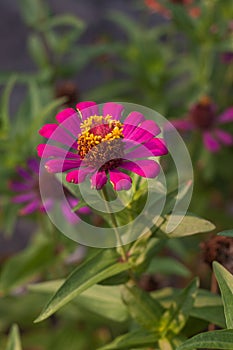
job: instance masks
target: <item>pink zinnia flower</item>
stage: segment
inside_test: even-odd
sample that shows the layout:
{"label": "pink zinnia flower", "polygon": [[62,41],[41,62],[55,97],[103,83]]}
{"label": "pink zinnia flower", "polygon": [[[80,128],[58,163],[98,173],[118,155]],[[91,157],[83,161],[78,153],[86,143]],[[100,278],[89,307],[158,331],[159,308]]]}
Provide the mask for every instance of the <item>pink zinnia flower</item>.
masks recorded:
{"label": "pink zinnia flower", "polygon": [[187,117],[183,119],[171,121],[176,128],[181,131],[191,131],[198,130],[202,133],[204,145],[209,151],[214,152],[220,151],[221,144],[229,146],[233,145],[233,136],[227,132],[220,129],[219,126],[226,123],[233,121],[233,107],[228,108],[221,114],[217,116],[216,109],[216,105],[211,101],[209,97],[205,96],[199,100],[200,101],[192,106]]}
{"label": "pink zinnia flower", "polygon": [[[155,0],[144,0],[144,1],[146,5],[150,10],[154,12],[159,13],[165,17],[170,18],[172,17],[172,13],[168,7],[166,7],[166,3],[164,4],[161,3],[161,1]],[[184,5],[187,10],[188,14],[193,18],[196,18],[200,16],[201,12],[200,8],[196,6],[193,6],[193,5],[195,1],[193,0],[168,0],[167,2],[169,2],[180,5]]]}
{"label": "pink zinnia flower", "polygon": [[100,189],[106,184],[109,178],[115,190],[127,190],[131,187],[132,179],[125,171],[130,171],[146,178],[153,178],[157,176],[160,170],[159,164],[153,159],[144,159],[153,156],[160,156],[168,153],[163,139],[154,137],[160,133],[160,129],[154,121],[146,119],[141,113],[134,111],[127,116],[124,122],[121,121],[124,108],[121,104],[109,102],[104,104],[101,113],[98,106],[95,102],[81,102],[76,105],[78,112],[70,108],[61,111],[56,117],[58,124],[47,124],[38,132],[43,136],[49,139],[49,143],[38,145],[38,155],[46,160],[45,166],[49,172],[55,173],[68,171],[65,179],[69,182],[77,184],[83,182],[89,174],[92,188]]}
{"label": "pink zinnia flower", "polygon": [[42,181],[45,181],[47,185],[47,196],[42,201],[40,193],[39,184],[39,163],[38,159],[32,158],[27,161],[27,167],[18,167],[17,171],[17,175],[19,179],[11,181],[9,185],[12,191],[17,193],[12,199],[13,203],[23,204],[23,207],[19,211],[19,215],[28,215],[32,213],[37,211],[41,212],[50,211],[59,199],[61,202],[61,211],[65,219],[69,221],[70,223],[75,224],[79,222],[81,218],[76,214],[86,214],[90,213],[90,209],[86,207],[81,208],[73,214],[72,209],[78,204],[79,200],[75,198],[64,188],[65,199],[55,198],[56,196],[55,190],[58,182],[53,175],[49,174],[46,172],[40,175],[42,177]]}

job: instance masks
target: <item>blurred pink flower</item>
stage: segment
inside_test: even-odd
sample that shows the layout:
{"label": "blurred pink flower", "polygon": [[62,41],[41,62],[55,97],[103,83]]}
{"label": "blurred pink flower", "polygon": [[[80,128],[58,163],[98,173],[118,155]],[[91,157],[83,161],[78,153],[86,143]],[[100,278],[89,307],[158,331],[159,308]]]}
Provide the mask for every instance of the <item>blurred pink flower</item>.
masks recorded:
{"label": "blurred pink flower", "polygon": [[209,97],[205,96],[200,99],[200,101],[192,106],[186,118],[177,120],[172,120],[171,123],[180,131],[193,131],[198,130],[202,135],[204,144],[207,149],[212,152],[218,152],[221,146],[222,145],[230,146],[233,145],[233,136],[229,133],[225,131],[220,129],[221,124],[229,123],[233,121],[233,107],[228,108],[221,114],[217,116],[216,109],[216,105],[211,101]]}
{"label": "blurred pink flower", "polygon": [[[155,0],[144,0],[144,1],[146,5],[152,12],[159,13],[165,17],[170,18],[172,18],[172,13],[169,8],[166,7],[166,2],[162,4],[161,1]],[[195,0],[167,0],[167,2],[169,2],[180,5],[184,5],[190,17],[195,18],[199,17],[201,13],[200,7],[196,6],[194,6],[195,2]]]}
{"label": "blurred pink flower", "polygon": [[17,167],[17,180],[10,181],[9,185],[12,191],[16,193],[12,200],[14,203],[23,204],[23,206],[19,211],[19,215],[28,215],[37,211],[41,212],[50,211],[59,199],[61,203],[61,212],[66,220],[73,224],[78,223],[80,219],[77,214],[89,214],[91,210],[87,207],[83,207],[74,213],[72,212],[72,208],[76,206],[79,202],[79,200],[71,195],[64,187],[64,199],[56,198],[56,186],[57,181],[55,177],[45,171],[40,176],[42,177],[42,181],[46,183],[47,189],[47,195],[42,202],[39,185],[39,160],[35,158],[32,158],[27,161],[26,167]]}

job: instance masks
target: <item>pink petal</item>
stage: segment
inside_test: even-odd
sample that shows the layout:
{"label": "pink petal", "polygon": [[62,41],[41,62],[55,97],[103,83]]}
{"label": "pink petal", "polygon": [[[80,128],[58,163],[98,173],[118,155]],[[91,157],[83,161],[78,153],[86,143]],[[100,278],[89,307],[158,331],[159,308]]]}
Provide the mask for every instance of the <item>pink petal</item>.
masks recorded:
{"label": "pink petal", "polygon": [[[80,200],[76,198],[71,195],[68,195],[67,198],[67,200],[72,209],[77,205],[78,205],[79,201]],[[75,213],[86,214],[90,214],[91,212],[90,208],[86,206],[85,206],[83,207],[82,207],[75,212]]]}
{"label": "pink petal", "polygon": [[89,173],[93,172],[93,169],[87,168],[79,168],[81,169],[74,170],[70,172],[66,175],[66,181],[72,183],[78,184],[83,182]]}
{"label": "pink petal", "polygon": [[152,120],[144,120],[146,121],[142,121],[142,123],[138,126],[133,125],[131,124],[127,124],[127,122],[125,120],[123,131],[124,137],[131,139],[132,134],[134,135],[140,131],[143,135],[143,131],[147,132],[150,131],[150,133],[154,136],[158,135],[161,131],[157,124]]}
{"label": "pink petal", "polygon": [[67,160],[61,159],[57,158],[59,159],[52,159],[46,162],[45,168],[46,168],[49,173],[57,173],[64,172],[68,170],[74,169],[79,167],[81,163],[81,160]]}
{"label": "pink petal", "polygon": [[54,203],[54,199],[50,198],[47,198],[43,200],[43,204],[40,208],[41,211],[43,212],[47,212],[51,211],[52,207],[53,208],[55,201]]}
{"label": "pink petal", "polygon": [[102,189],[102,187],[106,184],[108,179],[105,172],[103,171],[98,171],[100,172],[96,172],[91,178],[91,184],[92,188],[94,188],[98,190]]}
{"label": "pink petal", "polygon": [[34,158],[30,159],[27,162],[28,167],[30,168],[32,172],[38,174],[39,172],[39,164],[40,164],[38,159]]}
{"label": "pink petal", "polygon": [[95,102],[91,101],[84,101],[86,102],[81,102],[76,105],[76,107],[80,114],[82,118],[82,120],[84,120],[91,116],[98,115],[99,115],[98,105]]}
{"label": "pink petal", "polygon": [[126,118],[124,122],[124,124],[127,124],[136,126],[140,123],[144,121],[145,119],[144,115],[138,112],[134,111],[130,113]]}
{"label": "pink petal", "polygon": [[131,134],[133,134],[133,133],[137,127],[138,126],[136,126],[129,124],[124,124],[123,127],[123,133],[124,137],[128,139]]}
{"label": "pink petal", "polygon": [[157,176],[159,174],[160,168],[159,164],[152,160],[138,160],[137,162],[125,161],[118,167],[120,167],[133,172],[143,177],[149,178],[153,178]]}
{"label": "pink petal", "polygon": [[60,124],[61,124],[63,128],[65,128],[72,134],[76,137],[77,137],[80,132],[80,123],[81,121],[77,113],[74,109],[70,108],[66,108],[68,109],[63,110],[56,115],[56,118],[59,123]]}
{"label": "pink petal", "polygon": [[[127,139],[130,140],[137,141],[138,143],[142,143],[148,141],[150,141],[153,137],[154,139],[154,134],[140,127],[136,127],[133,132],[128,134]],[[123,130],[124,137],[126,138],[126,137]],[[134,128],[133,126],[132,128]]]}
{"label": "pink petal", "polygon": [[220,123],[227,123],[233,121],[233,107],[231,107],[229,108],[218,117],[219,124]]}
{"label": "pink petal", "polygon": [[56,124],[46,124],[40,129],[39,134],[44,137],[49,139],[54,140],[61,143],[70,146],[68,147],[72,147],[72,146],[75,141],[76,140],[72,137],[63,129],[58,125]]}
{"label": "pink petal", "polygon": [[85,206],[83,207],[80,208],[80,210],[79,208],[77,212],[80,214],[82,214],[86,215],[91,213],[91,211],[89,207]]}
{"label": "pink petal", "polygon": [[73,212],[72,211],[71,207],[69,205],[66,201],[63,201],[61,205],[61,209],[64,216],[67,221],[71,224],[77,224],[81,220],[79,216]]}
{"label": "pink petal", "polygon": [[85,101],[81,102],[80,101],[77,105],[76,103],[76,109],[80,110],[81,111],[84,109],[94,106],[96,106],[96,102],[90,101]]}
{"label": "pink petal", "polygon": [[25,179],[30,181],[31,179],[32,181],[32,174],[31,174],[23,168],[19,167],[17,167],[17,171],[20,176]]}
{"label": "pink petal", "polygon": [[219,151],[220,147],[220,145],[218,141],[214,138],[210,132],[205,132],[203,135],[203,141],[205,146],[208,150],[212,152],[216,152]]}
{"label": "pink petal", "polygon": [[76,111],[72,108],[67,108],[59,112],[56,116],[57,117],[55,117],[59,124],[63,123],[66,119],[75,114],[76,114]]}
{"label": "pink petal", "polygon": [[21,209],[20,208],[19,214],[22,215],[27,215],[32,213],[39,209],[41,205],[41,202],[40,201],[36,199],[37,200],[35,200],[31,202]]}
{"label": "pink petal", "polygon": [[37,147],[38,156],[43,158],[56,157],[67,158],[80,159],[80,156],[76,153],[68,152],[68,151],[64,149],[53,145],[47,144],[39,144]]}
{"label": "pink petal", "polygon": [[122,116],[122,111],[124,110],[124,106],[120,104],[112,102],[107,102],[109,103],[105,103],[103,107],[103,116],[107,116],[108,115],[112,116],[112,119],[116,120],[120,120]]}
{"label": "pink petal", "polygon": [[128,190],[130,189],[132,184],[132,180],[129,175],[126,174],[115,169],[116,170],[111,170],[109,171],[110,177],[110,181],[112,184],[114,188],[114,190],[119,191],[124,190]]}
{"label": "pink petal", "polygon": [[170,121],[171,123],[177,130],[182,131],[190,131],[194,129],[194,127],[191,121],[187,120],[183,120],[182,119],[178,120],[172,120]]}
{"label": "pink petal", "polygon": [[19,182],[13,181],[9,183],[9,188],[13,191],[19,192],[26,191],[27,191],[32,188],[32,184],[27,182],[21,182],[23,183]]}
{"label": "pink petal", "polygon": [[215,131],[215,135],[216,135],[219,141],[225,145],[229,146],[233,145],[233,136],[227,132],[224,131],[219,129],[216,129]]}
{"label": "pink petal", "polygon": [[168,153],[167,146],[166,148],[165,142],[163,139],[155,138],[134,149],[134,150],[128,153],[127,154],[127,159],[131,159],[130,160],[147,157],[158,156],[164,155]]}
{"label": "pink petal", "polygon": [[143,130],[150,131],[154,136],[158,135],[161,131],[159,127],[156,123],[155,121],[151,120],[145,120],[145,121],[141,123],[140,128],[145,129]]}
{"label": "pink petal", "polygon": [[35,192],[28,192],[30,193],[25,193],[18,195],[14,197],[13,197],[12,201],[15,203],[21,203],[26,202],[33,199],[37,197]]}

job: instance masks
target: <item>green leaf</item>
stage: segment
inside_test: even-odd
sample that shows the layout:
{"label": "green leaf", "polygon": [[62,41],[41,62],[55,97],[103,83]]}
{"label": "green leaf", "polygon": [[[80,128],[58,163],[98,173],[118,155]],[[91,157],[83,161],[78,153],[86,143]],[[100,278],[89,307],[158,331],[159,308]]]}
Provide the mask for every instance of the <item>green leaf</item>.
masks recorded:
{"label": "green leaf", "polygon": [[[110,286],[94,285],[85,291],[80,295],[74,299],[74,303],[79,306],[83,308],[83,307],[103,317],[116,321],[121,322],[126,320],[128,316],[127,310],[121,298],[121,292],[119,286]],[[57,280],[41,283],[33,284],[28,287],[31,291],[42,293],[51,293],[56,291],[64,282],[64,280]],[[108,311],[111,310],[111,312]]]}
{"label": "green leaf", "polygon": [[36,34],[31,34],[29,37],[28,42],[28,46],[29,52],[32,58],[37,65],[38,67],[42,69],[47,67],[49,64],[49,60],[44,43],[42,41],[41,37]]}
{"label": "green leaf", "polygon": [[46,2],[38,0],[32,0],[34,1],[28,0],[20,0],[20,8],[22,16],[24,20],[28,26],[36,27],[37,23],[39,24],[44,21],[41,19],[44,19],[48,17],[49,9],[48,10],[48,5]]}
{"label": "green leaf", "polygon": [[[221,297],[206,290],[199,289],[192,309],[189,316],[199,319],[207,321],[209,323],[213,323],[222,328],[225,328],[226,326],[223,308]],[[169,288],[163,288],[163,289],[151,293],[151,296],[160,302],[165,308],[169,308],[174,300],[176,299],[179,293],[179,289]]]}
{"label": "green leaf", "polygon": [[7,293],[12,289],[24,283],[34,276],[40,272],[54,260],[53,254],[54,252],[53,244],[46,239],[40,237],[36,237],[36,238],[32,245],[31,245],[23,251],[9,259],[5,264],[2,271],[0,278],[0,288],[3,293]]}
{"label": "green leaf", "polygon": [[226,319],[226,324],[228,329],[233,329],[233,276],[230,272],[217,262],[214,262],[213,265],[214,272],[215,274],[220,288],[223,301],[225,317]]}
{"label": "green leaf", "polygon": [[119,257],[115,250],[107,249],[101,249],[93,256],[75,269],[58,290],[45,307],[43,311],[35,321],[35,322],[39,322],[47,318],[75,297],[83,292],[95,284],[103,280],[108,277],[113,276],[119,273],[128,269],[129,267],[128,263],[122,263],[118,261]]}
{"label": "green leaf", "polygon": [[181,345],[176,349],[178,350],[194,350],[198,348],[219,349],[227,349],[232,350],[233,346],[233,330],[216,330],[218,331],[213,331],[199,334],[186,341]]}
{"label": "green leaf", "polygon": [[218,233],[218,235],[222,236],[233,237],[233,230],[232,229],[230,230],[226,230]]}
{"label": "green leaf", "polygon": [[188,277],[190,276],[190,272],[185,265],[184,265],[180,262],[174,259],[167,257],[155,257],[151,262],[146,272],[149,273],[158,273],[170,275],[175,275],[184,277]]}
{"label": "green leaf", "polygon": [[123,299],[126,304],[129,311],[133,319],[144,328],[148,330],[155,331],[158,327],[160,318],[162,315],[164,310],[160,303],[153,299],[149,294],[135,286],[126,286],[123,292]]}
{"label": "green leaf", "polygon": [[222,328],[225,328],[226,326],[223,308],[222,301],[221,297],[206,290],[204,290],[200,289],[195,300],[194,306],[192,310],[191,311],[190,316],[198,318],[214,324]]}
{"label": "green leaf", "polygon": [[13,89],[18,78],[18,76],[16,75],[12,75],[9,79],[7,84],[5,88],[1,97],[1,101],[0,118],[0,138],[6,138],[9,127],[10,121],[10,116],[9,107],[10,97]]}
{"label": "green leaf", "polygon": [[[169,215],[165,216],[166,220],[160,227],[160,231],[162,231],[166,236],[170,238],[174,238],[188,236],[193,235],[198,233],[207,232],[214,230],[215,228],[214,224],[204,219],[194,216],[191,214],[186,214],[188,215],[184,216],[182,220],[178,226],[172,231],[168,233],[167,234],[166,228],[167,230],[167,221],[169,221]],[[175,228],[177,221],[178,223],[182,216],[178,215],[173,216],[172,220],[174,220],[174,226]],[[159,227],[159,222],[157,224]],[[162,217],[160,220],[161,220],[162,223]]]}
{"label": "green leaf", "polygon": [[165,312],[161,320],[160,325],[160,329],[164,337],[165,337],[168,331],[170,330],[177,335],[186,323],[189,317],[194,304],[197,293],[199,282],[196,277],[184,290],[175,297],[174,301],[171,305],[169,309]]}
{"label": "green leaf", "polygon": [[32,118],[36,118],[38,116],[40,109],[41,104],[40,97],[40,89],[37,83],[32,79],[28,82],[29,95],[30,105],[30,116],[31,114]]}
{"label": "green leaf", "polygon": [[84,29],[85,25],[83,21],[81,19],[74,15],[70,14],[62,14],[64,15],[60,15],[54,16],[55,17],[49,19],[46,23],[42,23],[39,28],[40,28],[40,30],[46,31],[55,27],[62,26],[70,26],[80,30]]}
{"label": "green leaf", "polygon": [[134,331],[123,335],[118,337],[111,343],[105,346],[98,349],[99,350],[107,350],[126,349],[132,349],[146,347],[152,346],[154,347],[156,342],[159,340],[159,334],[154,332],[148,332],[141,330],[137,330],[139,331]]}
{"label": "green leaf", "polygon": [[11,329],[7,344],[6,350],[22,350],[22,348],[20,338],[19,329],[17,325],[15,324],[14,324]]}

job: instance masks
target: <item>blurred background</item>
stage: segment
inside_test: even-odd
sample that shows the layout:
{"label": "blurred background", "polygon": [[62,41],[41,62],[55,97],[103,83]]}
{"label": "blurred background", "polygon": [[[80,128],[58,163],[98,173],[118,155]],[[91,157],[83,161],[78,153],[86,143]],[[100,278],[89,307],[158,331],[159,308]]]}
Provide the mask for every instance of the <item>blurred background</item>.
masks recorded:
{"label": "blurred background", "polygon": [[[61,312],[61,317],[53,317],[45,324],[33,326],[32,322],[47,299],[48,295],[28,293],[25,288],[25,282],[62,277],[85,256],[85,248],[77,246],[56,232],[56,244],[38,240],[37,230],[53,231],[51,223],[40,211],[22,213],[22,203],[14,199],[16,192],[13,183],[20,180],[19,169],[28,167],[28,159],[37,158],[36,147],[41,141],[38,131],[45,122],[53,122],[55,113],[62,108],[73,107],[80,101],[91,100],[101,103],[108,101],[132,102],[152,108],[173,122],[184,138],[193,162],[195,181],[190,211],[211,221],[216,225],[216,232],[232,228],[233,203],[232,162],[233,128],[233,5],[231,0],[202,1],[136,0],[121,1],[93,0],[80,1],[30,0],[0,0],[0,36],[1,40],[0,73],[1,96],[0,117],[1,182],[0,187],[0,260],[1,266],[0,293],[4,296],[0,303],[0,331],[2,335],[0,349],[4,349],[10,326],[15,322],[19,323],[24,333],[25,349],[92,349],[107,342],[124,328],[124,324],[114,323],[108,328],[106,320],[81,307],[77,312],[70,306]],[[148,283],[152,283],[155,288],[172,283],[181,287],[194,274],[200,275],[203,287],[210,287],[210,270],[204,262],[201,242],[209,237],[203,235],[198,238],[184,239],[169,246],[160,254],[175,257],[185,266],[173,272],[172,279],[168,278],[169,268],[163,277],[157,273],[142,282],[143,288],[148,288]],[[50,338],[50,332],[55,332],[57,337]],[[82,335],[76,339],[77,328]],[[16,270],[22,260],[22,269]]]}

